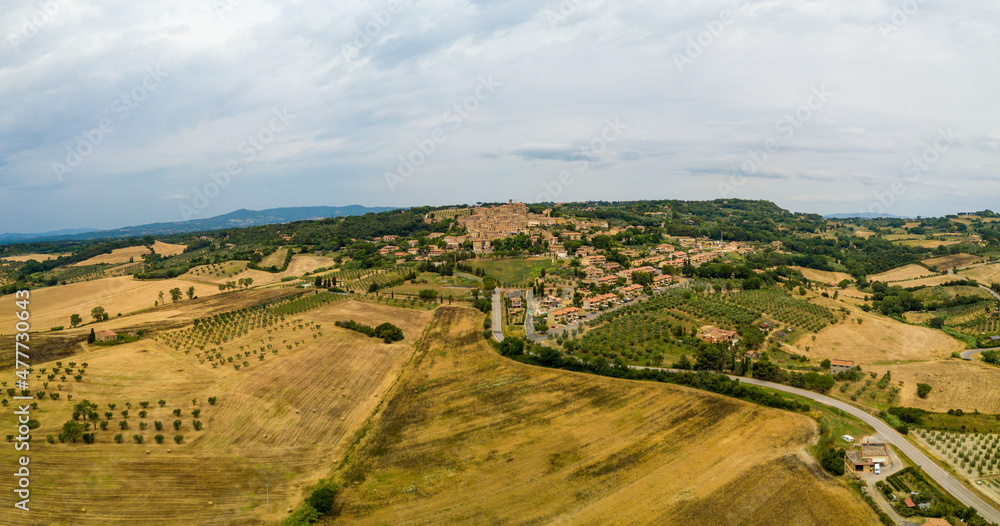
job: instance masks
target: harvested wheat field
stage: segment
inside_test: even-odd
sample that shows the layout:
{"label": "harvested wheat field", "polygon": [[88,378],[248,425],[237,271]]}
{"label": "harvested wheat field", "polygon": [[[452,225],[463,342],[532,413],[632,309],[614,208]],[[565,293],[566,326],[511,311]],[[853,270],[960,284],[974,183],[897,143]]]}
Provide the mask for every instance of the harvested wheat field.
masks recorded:
{"label": "harvested wheat field", "polygon": [[[876,371],[881,375],[887,370],[891,371],[893,382],[904,380],[904,386],[900,393],[900,401],[898,405],[919,408],[939,412],[954,408],[969,412],[1000,413],[1000,368],[975,361],[953,359],[940,361],[873,367],[869,370]],[[916,393],[917,382],[931,384],[932,390],[926,399],[919,398]]]}
{"label": "harvested wheat field", "polygon": [[914,287],[921,286],[932,287],[959,280],[961,277],[945,274],[940,274],[927,277],[895,283],[890,283],[890,285],[897,285],[903,287]]}
{"label": "harvested wheat field", "polygon": [[13,256],[9,256],[1,258],[0,259],[13,262],[25,262],[29,260],[34,260],[40,262],[58,258],[58,257],[70,255],[69,253],[62,253],[60,254],[26,254]]}
{"label": "harvested wheat field", "polygon": [[167,257],[182,254],[187,245],[173,244],[166,243],[156,240],[152,246],[154,253]]}
{"label": "harvested wheat field", "polygon": [[983,257],[969,254],[962,253],[958,254],[924,260],[922,263],[930,268],[935,268],[939,271],[944,271],[951,268],[971,265],[983,261]]}
{"label": "harvested wheat field", "polygon": [[802,267],[794,266],[789,268],[800,271],[806,279],[813,281],[817,281],[828,284],[837,284],[845,279],[849,280],[853,282],[853,277],[849,274],[844,272],[824,271]]}
{"label": "harvested wheat field", "polygon": [[131,257],[135,261],[142,261],[142,255],[150,253],[149,249],[145,246],[136,246],[118,249],[114,249],[110,254],[101,254],[80,262],[76,263],[70,266],[83,266],[101,264],[115,264],[128,263]]}
{"label": "harvested wheat field", "polygon": [[[46,330],[54,326],[69,326],[71,314],[79,314],[85,322],[94,321],[90,314],[93,308],[101,305],[112,318],[121,312],[123,316],[138,310],[153,307],[160,291],[164,292],[166,303],[171,306],[170,290],[177,287],[184,291],[194,285],[196,297],[204,297],[219,293],[218,287],[181,278],[153,281],[136,280],[129,276],[122,276],[43,288],[31,291],[31,313],[32,327],[36,330]],[[0,334],[14,331],[15,318],[13,309],[5,309],[0,318]],[[178,303],[189,300],[185,294]]]}
{"label": "harvested wheat field", "polygon": [[960,278],[969,279],[974,279],[985,284],[1000,282],[1000,263],[979,266],[964,270],[958,272]]}
{"label": "harvested wheat field", "polygon": [[889,283],[898,281],[911,280],[935,275],[935,273],[917,264],[910,264],[878,274],[868,276],[868,281],[871,282],[877,281]]}
{"label": "harvested wheat field", "polygon": [[906,239],[897,241],[898,244],[914,247],[929,248],[933,249],[942,246],[948,246],[959,243],[961,240],[954,240],[926,239],[920,238],[922,239]]}
{"label": "harvested wheat field", "polygon": [[371,429],[334,476],[347,484],[340,495],[340,516],[321,520],[319,524],[383,525],[448,524],[690,524],[694,525],[747,524],[819,525],[826,524],[873,524],[878,522],[862,501],[821,471],[803,449],[816,434],[816,424],[808,418],[678,386],[621,380],[527,366],[498,356],[482,338],[482,314],[469,308],[439,307],[412,362],[373,421]]}
{"label": "harvested wheat field", "polygon": [[278,247],[275,251],[262,259],[259,264],[262,267],[267,267],[274,266],[280,268],[283,266],[287,253],[287,249],[284,247]]}
{"label": "harvested wheat field", "polygon": [[[200,362],[202,350],[178,345],[182,332],[169,332],[128,344],[97,349],[82,360],[89,363],[82,382],[65,382],[60,399],[41,402],[33,414],[41,423],[31,450],[31,515],[15,514],[11,505],[0,510],[1,524],[55,524],[78,525],[133,524],[167,525],[188,524],[272,525],[301,503],[303,493],[343,455],[348,442],[398,376],[431,313],[381,307],[356,317],[369,324],[397,320],[407,339],[390,344],[322,322],[318,328],[309,318],[335,305],[326,305],[250,331],[221,344],[208,344],[226,355],[253,347],[255,351],[238,371],[228,364],[216,368]],[[99,421],[106,421],[105,412],[112,412],[109,429],[98,431],[95,443],[46,443],[44,436],[58,434],[63,423],[70,419],[74,404],[84,399],[98,404]],[[0,425],[13,430],[13,416],[9,410],[0,416]],[[14,448],[3,448],[0,459],[13,466]],[[0,491],[11,494],[13,477],[0,479]],[[269,484],[270,513],[267,508],[264,483]],[[155,443],[155,434],[165,435],[164,444]],[[163,431],[155,431],[156,420],[166,424]],[[128,429],[120,430],[119,421],[128,421]],[[143,444],[137,443],[132,435],[144,436]],[[180,420],[180,430],[173,429],[173,420]],[[173,440],[177,434],[184,436],[179,444]],[[123,444],[112,438],[122,433]],[[55,363],[36,364],[51,369]],[[195,419],[204,425],[195,430]],[[151,402],[145,410],[140,403]]]}
{"label": "harvested wheat field", "polygon": [[[292,276],[300,277],[306,273],[314,271],[319,268],[329,267],[335,264],[334,260],[323,256],[307,255],[294,255],[291,260],[288,267],[285,271],[274,273],[251,269],[246,269],[234,275],[222,278],[205,278],[200,276],[197,278],[222,283],[229,281],[237,281],[242,278],[253,278],[253,286],[268,285],[279,282],[285,277]],[[282,258],[277,264],[279,268],[283,265],[285,252],[281,250]],[[263,267],[267,267],[265,258],[259,265]]]}
{"label": "harvested wheat field", "polygon": [[[850,311],[846,319],[821,330],[813,341],[811,337],[804,337],[797,342],[797,352],[817,360],[828,359],[852,360],[860,364],[882,363],[900,361],[927,360],[947,357],[954,351],[964,351],[963,345],[943,332],[931,328],[908,325],[875,313],[867,313],[851,305],[817,297],[814,302],[836,310],[845,305]],[[858,323],[859,317],[863,323]]]}

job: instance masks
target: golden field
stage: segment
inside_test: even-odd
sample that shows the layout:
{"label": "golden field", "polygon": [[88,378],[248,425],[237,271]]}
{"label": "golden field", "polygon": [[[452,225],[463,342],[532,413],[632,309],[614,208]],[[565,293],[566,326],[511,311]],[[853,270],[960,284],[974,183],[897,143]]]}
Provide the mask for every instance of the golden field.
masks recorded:
{"label": "golden field", "polygon": [[320,524],[382,525],[449,524],[747,524],[821,525],[875,523],[872,512],[844,486],[823,474],[803,449],[817,434],[815,422],[804,416],[765,408],[720,396],[671,385],[628,381],[533,367],[502,358],[482,340],[482,314],[468,308],[440,307],[414,357],[371,424],[371,428],[334,476],[347,484],[339,497],[340,516],[321,520]]}
{"label": "golden field", "polygon": [[[167,343],[168,333],[113,347],[92,346],[82,355],[66,359],[90,364],[82,382],[64,381],[59,400],[43,400],[32,414],[42,423],[32,443],[32,514],[15,514],[10,505],[0,510],[0,523],[33,525],[180,524],[264,525],[279,522],[288,509],[300,505],[303,492],[327,472],[344,450],[356,428],[370,415],[409,357],[431,313],[340,301],[289,318],[269,328],[258,328],[218,346],[231,353],[239,346],[273,344],[279,354],[267,353],[263,362],[252,356],[250,365],[237,370],[227,365],[215,368]],[[97,432],[96,443],[45,443],[45,435],[57,435],[63,423],[70,419],[73,405],[83,399],[98,403],[102,416],[111,402],[117,404],[108,430]],[[374,325],[389,320],[402,328],[407,339],[391,344],[334,326],[329,320],[348,318]],[[2,428],[15,429],[11,410],[0,415]],[[0,458],[5,465],[13,465],[14,448],[4,448]],[[202,431],[193,430],[193,409],[201,409]],[[2,478],[0,491],[11,494],[13,477]],[[151,402],[145,419],[139,415],[141,401]],[[152,437],[159,432],[167,437],[164,444],[156,444]],[[126,419],[120,415],[127,401],[133,404]],[[264,484],[269,483],[270,513],[265,500]],[[163,421],[167,427],[157,433],[151,424]],[[133,433],[145,436],[142,445],[131,440]],[[127,420],[130,428],[122,432],[117,422]],[[123,433],[124,443],[114,443],[113,435]],[[174,418],[183,421],[179,431],[172,428]],[[184,435],[181,445],[172,441],[175,434]],[[54,368],[52,362],[33,364],[38,367]],[[219,398],[214,406],[206,401],[212,396]],[[146,430],[140,430],[139,422],[150,424]],[[175,417],[172,410],[181,409],[181,417]],[[313,319],[324,319],[317,328]],[[47,391],[56,391],[52,381]]]}

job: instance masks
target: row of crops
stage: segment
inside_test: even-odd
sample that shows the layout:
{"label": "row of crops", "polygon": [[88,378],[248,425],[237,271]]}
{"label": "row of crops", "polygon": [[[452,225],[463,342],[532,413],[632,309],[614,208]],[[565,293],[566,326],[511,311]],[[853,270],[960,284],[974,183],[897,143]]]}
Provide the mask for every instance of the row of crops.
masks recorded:
{"label": "row of crops", "polygon": [[985,476],[1000,475],[1000,435],[994,434],[970,433],[958,433],[920,429],[915,433],[938,457],[970,476]]}
{"label": "row of crops", "polygon": [[827,325],[836,322],[836,316],[827,308],[801,300],[775,290],[750,290],[727,294],[723,296],[724,300],[758,312],[764,312],[784,324],[804,328],[810,331],[817,332]]}
{"label": "row of crops", "polygon": [[[685,335],[686,330],[683,324],[649,314],[638,314],[634,313],[619,317],[586,334],[576,343],[569,344],[570,347],[583,353],[595,356],[599,355],[610,359],[621,357],[629,361],[643,361],[643,359],[654,359],[669,347],[676,347],[678,339]],[[694,351],[693,347],[686,351]]]}
{"label": "row of crops", "polygon": [[344,295],[322,292],[258,305],[215,315],[211,317],[195,319],[191,327],[167,333],[161,337],[167,345],[178,350],[204,349],[209,345],[221,345],[235,339],[245,336],[253,329],[279,327],[285,322],[285,316],[292,316],[343,299]]}
{"label": "row of crops", "polygon": [[993,316],[982,316],[955,326],[954,328],[964,333],[977,336],[987,336],[1000,334],[1000,318]]}

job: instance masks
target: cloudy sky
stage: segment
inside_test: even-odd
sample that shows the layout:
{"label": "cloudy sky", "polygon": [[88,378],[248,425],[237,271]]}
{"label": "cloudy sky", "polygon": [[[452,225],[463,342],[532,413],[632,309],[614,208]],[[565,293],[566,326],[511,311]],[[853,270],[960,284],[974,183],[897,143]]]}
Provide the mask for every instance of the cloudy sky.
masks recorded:
{"label": "cloudy sky", "polygon": [[772,200],[789,210],[825,213],[868,211],[927,216],[994,207],[1000,194],[1000,4],[973,0],[739,1],[440,0],[356,1],[178,0],[164,3],[111,0],[17,0],[0,5],[0,166],[1,232],[35,232],[66,228],[106,228],[217,215],[241,208],[351,204],[401,206],[499,201],[736,197]]}

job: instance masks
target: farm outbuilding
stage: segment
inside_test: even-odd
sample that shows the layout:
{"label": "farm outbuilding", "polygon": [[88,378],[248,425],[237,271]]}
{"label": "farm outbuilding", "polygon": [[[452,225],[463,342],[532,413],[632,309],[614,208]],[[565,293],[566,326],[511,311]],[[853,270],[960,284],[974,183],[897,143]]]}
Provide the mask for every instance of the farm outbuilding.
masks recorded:
{"label": "farm outbuilding", "polygon": [[845,464],[848,471],[858,473],[867,471],[869,472],[873,471],[876,464],[882,467],[889,466],[890,460],[887,445],[884,443],[876,443],[870,442],[861,444],[861,450],[847,451],[845,457]]}
{"label": "farm outbuilding", "polygon": [[114,331],[106,330],[99,330],[95,331],[95,335],[96,341],[106,342],[116,340],[118,336]]}
{"label": "farm outbuilding", "polygon": [[832,374],[836,374],[850,371],[854,365],[853,361],[835,359],[830,361],[831,365],[830,369]]}

